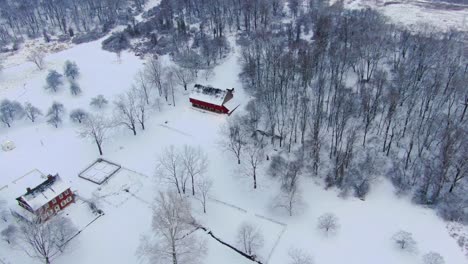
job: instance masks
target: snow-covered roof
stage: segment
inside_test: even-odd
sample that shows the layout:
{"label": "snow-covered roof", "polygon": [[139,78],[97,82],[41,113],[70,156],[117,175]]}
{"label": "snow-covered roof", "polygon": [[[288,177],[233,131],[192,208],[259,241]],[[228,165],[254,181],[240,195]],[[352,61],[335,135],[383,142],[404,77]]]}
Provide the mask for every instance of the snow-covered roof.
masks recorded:
{"label": "snow-covered roof", "polygon": [[[36,170],[15,181],[15,188],[18,192],[22,189],[22,193],[18,198],[25,202],[30,206],[33,211],[35,211],[39,209],[53,199],[71,187],[69,184],[62,180],[58,174],[54,176],[50,175],[46,176],[38,171]],[[30,189],[28,192],[28,187]]]}
{"label": "snow-covered roof", "polygon": [[223,103],[227,93],[227,91],[209,86],[205,86],[197,84],[196,83],[190,95],[190,98],[193,99],[221,106]]}
{"label": "snow-covered roof", "polygon": [[232,111],[241,104],[239,101],[239,99],[235,97],[233,97],[233,98],[224,103],[224,105],[229,111],[230,112]]}

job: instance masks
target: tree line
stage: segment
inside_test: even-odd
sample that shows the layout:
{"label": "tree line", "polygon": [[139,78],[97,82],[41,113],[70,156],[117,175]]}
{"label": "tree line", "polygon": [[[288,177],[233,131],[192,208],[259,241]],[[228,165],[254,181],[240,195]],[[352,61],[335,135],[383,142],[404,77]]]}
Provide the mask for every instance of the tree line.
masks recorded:
{"label": "tree line", "polygon": [[226,145],[241,163],[241,154],[251,146],[267,144],[279,149],[281,154],[272,158],[270,173],[281,178],[283,193],[288,205],[297,198],[297,187],[301,174],[324,178],[326,188],[338,187],[344,195],[351,194],[364,199],[375,179],[381,175],[389,178],[399,193],[410,194],[415,202],[436,208],[446,219],[467,221],[466,198],[468,167],[467,121],[468,93],[466,86],[468,79],[465,33],[456,31],[438,32],[423,27],[417,32],[412,32],[389,23],[385,17],[372,10],[345,10],[340,3],[329,6],[320,1],[310,1],[306,7],[302,6],[290,23],[242,34],[238,41],[242,47],[242,78],[244,86],[256,98],[246,106],[247,113],[237,121],[233,120],[226,130]]}

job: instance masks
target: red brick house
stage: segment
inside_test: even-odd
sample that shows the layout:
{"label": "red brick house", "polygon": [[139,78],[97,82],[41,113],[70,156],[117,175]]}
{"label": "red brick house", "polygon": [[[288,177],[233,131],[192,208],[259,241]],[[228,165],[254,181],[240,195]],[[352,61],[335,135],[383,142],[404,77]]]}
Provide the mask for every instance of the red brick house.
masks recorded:
{"label": "red brick house", "polygon": [[[26,193],[17,198],[18,204],[25,209],[34,214],[41,217],[45,221],[75,201],[74,195],[69,186],[66,182],[62,180],[58,174],[55,175],[49,175],[45,177],[43,176],[39,179],[35,179],[30,183],[35,186],[26,187]],[[35,185],[33,182],[39,183]]]}
{"label": "red brick house", "polygon": [[227,102],[232,102],[234,89],[228,89],[224,90],[216,88],[209,86],[204,86],[199,84],[195,84],[193,89],[190,95],[189,100],[194,107],[200,108],[214,112],[228,114],[234,109]]}

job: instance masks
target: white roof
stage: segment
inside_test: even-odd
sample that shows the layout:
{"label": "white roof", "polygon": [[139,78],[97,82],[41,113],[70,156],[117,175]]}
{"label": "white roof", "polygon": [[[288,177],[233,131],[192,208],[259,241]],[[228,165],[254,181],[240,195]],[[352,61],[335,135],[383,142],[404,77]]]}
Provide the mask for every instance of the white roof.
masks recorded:
{"label": "white roof", "polygon": [[[43,174],[37,170],[34,170],[14,182],[14,188],[16,193],[20,193],[16,197],[20,197],[35,211],[37,210],[65,191],[70,188],[70,185],[62,180],[59,175],[53,176],[55,180],[48,184],[44,184],[48,180],[47,176]],[[31,193],[27,194],[27,188],[33,189]],[[44,185],[36,189],[35,188],[42,185]]]}
{"label": "white roof", "polygon": [[234,95],[234,97],[227,101],[224,105],[229,111],[230,112],[234,110],[234,109],[240,105],[240,103],[238,99]]}
{"label": "white roof", "polygon": [[226,95],[227,91],[216,88],[215,88],[208,86],[195,85],[190,95],[190,98],[193,99],[221,106],[222,105]]}

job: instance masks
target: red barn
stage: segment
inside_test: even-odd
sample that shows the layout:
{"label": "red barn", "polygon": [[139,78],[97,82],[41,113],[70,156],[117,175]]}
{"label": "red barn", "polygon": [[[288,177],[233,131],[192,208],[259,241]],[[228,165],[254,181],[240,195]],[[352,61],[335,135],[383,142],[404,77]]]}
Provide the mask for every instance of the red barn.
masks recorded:
{"label": "red barn", "polygon": [[214,112],[228,114],[234,109],[226,105],[233,97],[234,89],[228,89],[224,90],[216,88],[209,86],[204,86],[196,83],[189,98],[189,100],[193,106]]}
{"label": "red barn", "polygon": [[[17,198],[16,199],[19,205],[35,215],[40,216],[42,220],[46,220],[75,201],[74,195],[67,183],[62,180],[58,174],[52,175],[38,177],[38,175],[33,179],[29,183],[36,186],[26,187],[26,193]],[[33,182],[39,183],[37,185]]]}

